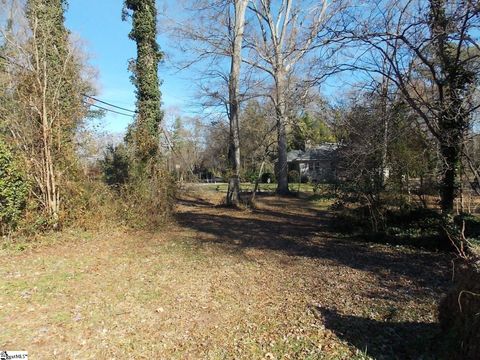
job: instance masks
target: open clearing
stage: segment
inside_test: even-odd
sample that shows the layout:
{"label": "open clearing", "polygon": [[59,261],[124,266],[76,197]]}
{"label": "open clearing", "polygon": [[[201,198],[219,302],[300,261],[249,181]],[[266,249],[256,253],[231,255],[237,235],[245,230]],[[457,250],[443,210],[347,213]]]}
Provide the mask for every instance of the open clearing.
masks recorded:
{"label": "open clearing", "polygon": [[179,203],[176,223],[156,233],[126,232],[119,229],[106,229],[100,233],[77,233],[63,236],[69,239],[19,253],[9,251],[3,254],[0,283],[0,349],[27,350],[32,359],[319,359],[403,359],[432,357],[432,344],[438,329],[436,322],[436,305],[449,283],[449,259],[446,255],[389,246],[368,244],[339,236],[328,229],[330,213],[324,206],[293,198],[260,197],[258,210],[234,210],[215,206],[215,195],[184,195]]}

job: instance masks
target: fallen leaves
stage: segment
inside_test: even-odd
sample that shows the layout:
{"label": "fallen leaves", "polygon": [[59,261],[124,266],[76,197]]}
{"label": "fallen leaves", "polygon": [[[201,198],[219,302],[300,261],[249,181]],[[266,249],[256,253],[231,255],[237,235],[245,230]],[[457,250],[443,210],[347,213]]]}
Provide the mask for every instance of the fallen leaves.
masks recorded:
{"label": "fallen leaves", "polygon": [[[338,237],[322,225],[322,214],[301,199],[259,198],[260,210],[247,212],[205,205],[195,206],[179,205],[179,211],[187,220],[156,234],[126,233],[121,229],[96,234],[92,240],[76,244],[73,251],[69,243],[43,248],[29,255],[13,255],[0,271],[0,310],[8,326],[0,335],[0,345],[13,345],[27,348],[39,358],[51,358],[54,348],[58,357],[73,358],[169,358],[304,359],[367,359],[364,345],[352,342],[373,326],[394,323],[430,323],[435,320],[436,300],[440,296],[445,279],[442,272],[427,273],[429,261],[436,264],[444,260],[439,256],[380,246],[367,247]],[[340,328],[317,309],[332,309],[337,320],[348,319]],[[398,336],[386,327],[382,345],[399,342]],[[232,227],[222,227],[230,222],[237,224]],[[410,272],[413,265],[422,271]]]}

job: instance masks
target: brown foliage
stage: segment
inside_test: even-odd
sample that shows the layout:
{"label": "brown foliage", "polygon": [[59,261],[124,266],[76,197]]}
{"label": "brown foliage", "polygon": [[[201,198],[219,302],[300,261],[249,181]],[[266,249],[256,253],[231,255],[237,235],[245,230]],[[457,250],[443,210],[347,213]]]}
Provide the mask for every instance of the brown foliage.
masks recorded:
{"label": "brown foliage", "polygon": [[455,350],[451,355],[453,359],[457,359],[472,360],[477,359],[480,352],[480,268],[478,263],[463,261],[456,265],[454,275],[455,285],[443,300],[440,305],[439,312],[439,319],[443,330],[452,349]]}

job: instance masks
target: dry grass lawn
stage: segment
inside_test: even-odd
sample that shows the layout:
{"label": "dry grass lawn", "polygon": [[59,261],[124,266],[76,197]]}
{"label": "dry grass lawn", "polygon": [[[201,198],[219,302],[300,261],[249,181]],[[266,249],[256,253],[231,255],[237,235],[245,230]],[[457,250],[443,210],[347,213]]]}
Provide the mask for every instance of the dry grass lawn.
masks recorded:
{"label": "dry grass lawn", "polygon": [[117,229],[106,229],[100,233],[76,233],[62,235],[65,240],[21,252],[3,251],[0,272],[0,349],[27,350],[32,359],[398,359],[434,358],[432,346],[437,331],[436,304],[448,285],[449,258],[445,255],[364,243],[341,237],[327,229],[329,214],[325,207],[294,198],[261,197],[257,210],[233,210],[213,205],[218,199],[203,195],[189,195],[179,202],[176,223],[156,233],[128,232]]}

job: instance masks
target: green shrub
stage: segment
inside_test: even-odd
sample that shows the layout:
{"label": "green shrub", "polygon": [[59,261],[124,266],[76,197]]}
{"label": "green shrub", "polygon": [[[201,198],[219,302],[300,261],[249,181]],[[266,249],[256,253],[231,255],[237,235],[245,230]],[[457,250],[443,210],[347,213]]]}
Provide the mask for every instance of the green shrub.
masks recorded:
{"label": "green shrub", "polygon": [[27,199],[29,191],[29,186],[25,175],[17,158],[16,160],[13,154],[0,139],[0,233],[3,234],[7,233],[16,227],[24,212],[27,203]]}
{"label": "green shrub", "polygon": [[377,229],[373,229],[371,222],[371,214],[367,206],[359,206],[349,207],[340,202],[335,204],[333,208],[337,213],[333,222],[334,228],[340,232],[350,233],[356,235],[359,240],[378,243],[387,243],[397,245],[405,245],[435,250],[451,250],[449,243],[445,241],[445,235],[442,229],[443,222],[441,214],[435,210],[415,207],[401,207],[397,209],[381,207],[377,215],[379,225]]}
{"label": "green shrub", "polygon": [[255,171],[249,170],[245,171],[242,171],[240,177],[241,182],[245,182],[254,183],[256,180],[258,176],[258,175]]}
{"label": "green shrub", "polygon": [[480,242],[480,217],[469,214],[461,214],[456,216],[454,220],[457,225],[461,228],[465,225],[465,236],[473,241]]}

